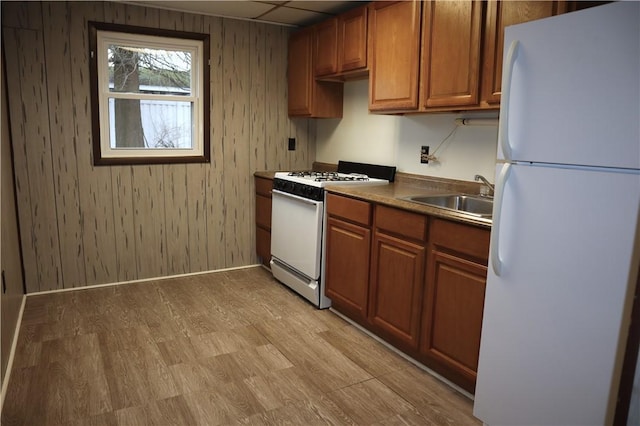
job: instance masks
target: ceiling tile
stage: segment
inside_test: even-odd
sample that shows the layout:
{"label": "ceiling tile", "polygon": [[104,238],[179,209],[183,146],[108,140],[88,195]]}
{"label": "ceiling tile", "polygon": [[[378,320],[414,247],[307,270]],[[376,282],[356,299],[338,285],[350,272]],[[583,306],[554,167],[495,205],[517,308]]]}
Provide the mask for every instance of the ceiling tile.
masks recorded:
{"label": "ceiling tile", "polygon": [[306,26],[323,20],[329,17],[365,3],[361,1],[333,1],[299,0],[289,1],[265,0],[251,1],[247,0],[227,1],[216,0],[212,1],[149,0],[148,0],[115,0],[121,2],[165,9],[194,13],[243,19],[256,19],[276,24],[292,26]]}
{"label": "ceiling tile", "polygon": [[157,7],[175,10],[185,11],[210,15],[223,16],[250,19],[256,18],[274,8],[276,6],[268,4],[250,1],[168,1],[155,1],[140,1],[135,3],[151,7]]}
{"label": "ceiling tile", "polygon": [[327,18],[328,15],[312,11],[291,8],[283,6],[272,10],[272,11],[260,17],[260,20],[272,22],[276,22],[286,24],[304,26]]}
{"label": "ceiling tile", "polygon": [[331,1],[325,1],[299,0],[297,1],[291,1],[286,4],[287,7],[297,8],[307,10],[332,14],[338,14],[346,10],[356,6],[361,2]]}

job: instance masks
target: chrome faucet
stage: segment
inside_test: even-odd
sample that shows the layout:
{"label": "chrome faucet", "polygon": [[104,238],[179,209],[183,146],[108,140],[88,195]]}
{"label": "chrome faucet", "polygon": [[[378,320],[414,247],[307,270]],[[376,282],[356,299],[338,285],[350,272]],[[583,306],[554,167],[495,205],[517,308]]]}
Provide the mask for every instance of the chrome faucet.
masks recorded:
{"label": "chrome faucet", "polygon": [[491,193],[487,194],[483,193],[482,188],[481,191],[481,195],[493,195],[495,189],[494,185],[489,182],[484,176],[477,174],[473,177],[475,181],[482,181],[485,185],[489,187]]}

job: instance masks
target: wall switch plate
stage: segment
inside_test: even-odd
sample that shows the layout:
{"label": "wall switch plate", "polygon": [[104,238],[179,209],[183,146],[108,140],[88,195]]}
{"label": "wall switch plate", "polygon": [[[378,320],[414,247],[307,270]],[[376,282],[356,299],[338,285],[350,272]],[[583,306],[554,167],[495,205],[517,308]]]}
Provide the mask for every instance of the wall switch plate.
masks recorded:
{"label": "wall switch plate", "polygon": [[429,152],[429,146],[423,146],[421,147],[420,156],[420,163],[423,164],[428,164],[429,160],[429,156],[428,158]]}
{"label": "wall switch plate", "polygon": [[296,139],[294,138],[288,138],[288,150],[291,151],[295,150],[296,148]]}

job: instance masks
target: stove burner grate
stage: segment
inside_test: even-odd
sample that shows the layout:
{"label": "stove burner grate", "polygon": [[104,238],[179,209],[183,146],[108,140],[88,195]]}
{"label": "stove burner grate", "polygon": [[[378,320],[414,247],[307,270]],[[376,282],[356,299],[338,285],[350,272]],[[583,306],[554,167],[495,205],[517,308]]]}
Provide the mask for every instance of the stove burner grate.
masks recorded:
{"label": "stove burner grate", "polygon": [[369,179],[367,175],[354,173],[346,175],[335,172],[328,172],[306,171],[299,172],[289,172],[288,176],[308,178],[318,182],[327,181],[368,181]]}

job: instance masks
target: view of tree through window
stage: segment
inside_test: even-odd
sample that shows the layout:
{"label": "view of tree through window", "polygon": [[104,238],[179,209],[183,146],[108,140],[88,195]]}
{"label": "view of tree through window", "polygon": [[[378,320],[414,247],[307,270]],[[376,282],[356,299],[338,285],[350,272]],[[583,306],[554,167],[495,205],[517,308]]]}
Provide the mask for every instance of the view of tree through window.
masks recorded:
{"label": "view of tree through window", "polygon": [[[143,32],[137,27],[132,27],[135,31],[131,33],[95,30],[89,32],[97,38],[93,42],[97,59],[93,64],[96,70],[92,83],[96,83],[97,102],[100,110],[93,118],[99,118],[99,124],[94,123],[94,130],[98,129],[101,139],[99,157],[104,158],[118,158],[132,155],[163,157],[165,161],[170,156],[204,156],[202,139],[206,136],[203,127],[209,118],[203,115],[204,110],[208,109],[205,94],[206,89],[203,68],[208,68],[208,43],[198,40],[209,36],[200,34],[182,33],[196,36],[196,40],[153,36]],[[95,26],[115,26],[107,24],[89,23]],[[190,153],[199,147],[199,154]]]}
{"label": "view of tree through window", "polygon": [[[114,112],[113,116],[114,120],[110,143],[112,148],[123,147],[170,148],[191,148],[191,128],[190,103],[172,100],[143,100],[137,99],[111,98]],[[109,64],[109,86],[111,92],[138,93],[151,93],[161,95],[173,95],[182,96],[191,94],[191,52],[174,51],[115,45],[110,45],[108,50]]]}

